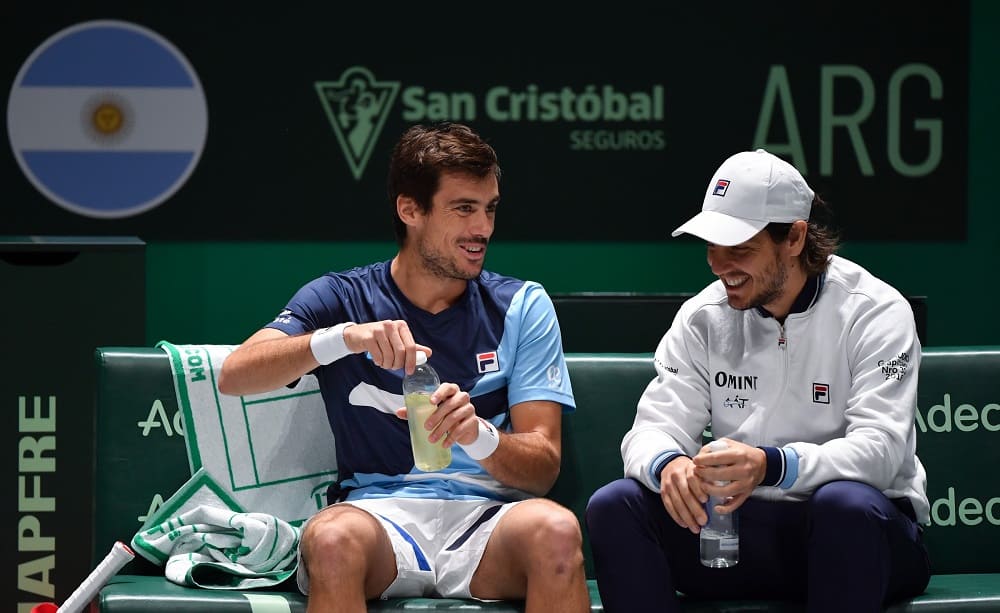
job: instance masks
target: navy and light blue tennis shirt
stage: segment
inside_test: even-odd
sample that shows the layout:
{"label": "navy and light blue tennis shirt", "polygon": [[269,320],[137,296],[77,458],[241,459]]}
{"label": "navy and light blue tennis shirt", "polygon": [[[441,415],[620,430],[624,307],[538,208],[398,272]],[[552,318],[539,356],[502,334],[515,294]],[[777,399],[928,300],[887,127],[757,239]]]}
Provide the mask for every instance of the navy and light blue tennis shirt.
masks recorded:
{"label": "navy and light blue tennis shirt", "polygon": [[[560,331],[551,300],[541,285],[485,271],[468,283],[466,292],[454,305],[435,315],[416,307],[404,295],[391,277],[389,260],[317,278],[302,287],[269,326],[294,336],[347,321],[362,323],[387,320],[406,320],[415,341],[432,349],[429,362],[444,382],[453,382],[469,394],[478,414],[502,430],[510,431],[509,407],[528,400],[545,400],[562,404],[564,414],[576,409],[562,348]],[[353,354],[315,370],[335,440],[340,483],[333,496],[351,499],[398,496],[435,498],[517,500],[531,496],[526,492],[501,485],[457,445],[452,446],[453,460],[450,466],[432,474],[415,469],[406,422],[395,416],[395,410],[403,406],[402,371],[381,369],[363,354]]]}

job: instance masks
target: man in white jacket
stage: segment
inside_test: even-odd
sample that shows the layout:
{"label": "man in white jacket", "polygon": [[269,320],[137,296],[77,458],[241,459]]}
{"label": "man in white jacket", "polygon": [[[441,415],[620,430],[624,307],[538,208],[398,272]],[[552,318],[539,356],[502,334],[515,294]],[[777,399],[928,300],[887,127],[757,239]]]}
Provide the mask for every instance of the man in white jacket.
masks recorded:
{"label": "man in white jacket", "polygon": [[[607,612],[679,611],[678,591],[690,597],[797,600],[806,602],[809,611],[878,611],[888,602],[922,593],[930,577],[920,525],[930,522],[925,471],[915,453],[915,416],[920,347],[909,302],[896,290],[856,264],[836,255],[837,237],[815,217],[826,206],[792,165],[760,149],[734,154],[721,165],[708,186],[701,212],[671,234],[690,233],[707,241],[708,263],[717,280],[683,305],[655,351],[656,376],[641,396],[633,426],[621,443],[625,477],[600,488],[590,499],[586,515],[600,593]],[[699,533],[707,520],[705,503],[710,495],[729,499],[719,512],[739,511],[739,563],[728,568],[708,568],[699,562]],[[728,449],[707,453],[702,434],[710,427],[712,437],[726,441]]]}

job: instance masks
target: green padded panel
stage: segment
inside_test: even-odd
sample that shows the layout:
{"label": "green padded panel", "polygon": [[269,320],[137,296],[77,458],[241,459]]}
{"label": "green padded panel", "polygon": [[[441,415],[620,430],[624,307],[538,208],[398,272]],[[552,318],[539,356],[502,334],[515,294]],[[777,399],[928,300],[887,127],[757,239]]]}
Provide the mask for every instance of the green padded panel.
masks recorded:
{"label": "green padded panel", "polygon": [[1000,455],[1000,348],[956,348],[927,349],[923,352],[918,393],[917,452],[928,474],[928,497],[932,506],[932,524],[924,531],[934,573],[1000,572],[1000,477],[996,472]]}
{"label": "green padded panel", "polygon": [[571,509],[580,520],[584,533],[584,551],[587,576],[594,577],[588,537],[583,519],[589,497],[600,487],[623,476],[623,466],[620,451],[621,440],[633,423],[637,401],[643,391],[655,374],[651,354],[610,354],[598,356],[586,354],[567,354],[567,363],[577,405],[576,413],[563,416],[562,439],[562,462],[559,478],[548,496]]}
{"label": "green padded panel", "polygon": [[[155,502],[168,499],[191,475],[171,370],[166,353],[156,348],[104,347],[96,349],[97,368],[96,413],[96,464],[94,542],[93,562],[95,566],[105,557],[116,539],[128,544]],[[163,573],[161,569],[139,558],[123,569],[123,573]]]}

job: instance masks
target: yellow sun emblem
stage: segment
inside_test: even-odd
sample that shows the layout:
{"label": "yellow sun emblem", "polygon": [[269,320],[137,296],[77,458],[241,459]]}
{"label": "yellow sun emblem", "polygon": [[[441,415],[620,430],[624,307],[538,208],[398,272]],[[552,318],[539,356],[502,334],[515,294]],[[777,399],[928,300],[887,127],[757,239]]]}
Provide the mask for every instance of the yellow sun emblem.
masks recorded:
{"label": "yellow sun emblem", "polygon": [[124,122],[124,116],[121,108],[110,102],[103,102],[94,109],[91,119],[93,127],[100,133],[106,135],[112,135],[120,130]]}
{"label": "yellow sun emblem", "polygon": [[112,92],[104,92],[92,98],[83,108],[81,119],[84,125],[85,132],[96,142],[106,146],[113,146],[121,143],[130,132],[134,121],[132,109],[125,98]]}

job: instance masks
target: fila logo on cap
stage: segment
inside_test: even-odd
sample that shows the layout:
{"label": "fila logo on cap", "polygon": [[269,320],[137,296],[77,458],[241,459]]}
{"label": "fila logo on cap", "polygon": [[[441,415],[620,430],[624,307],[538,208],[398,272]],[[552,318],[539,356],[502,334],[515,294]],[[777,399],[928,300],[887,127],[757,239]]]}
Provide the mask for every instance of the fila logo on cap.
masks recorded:
{"label": "fila logo on cap", "polygon": [[495,351],[492,352],[480,353],[476,355],[478,370],[479,373],[486,373],[499,371],[498,357]]}
{"label": "fila logo on cap", "polygon": [[724,197],[729,186],[731,182],[727,179],[719,179],[716,184],[713,191],[713,195],[716,196]]}

